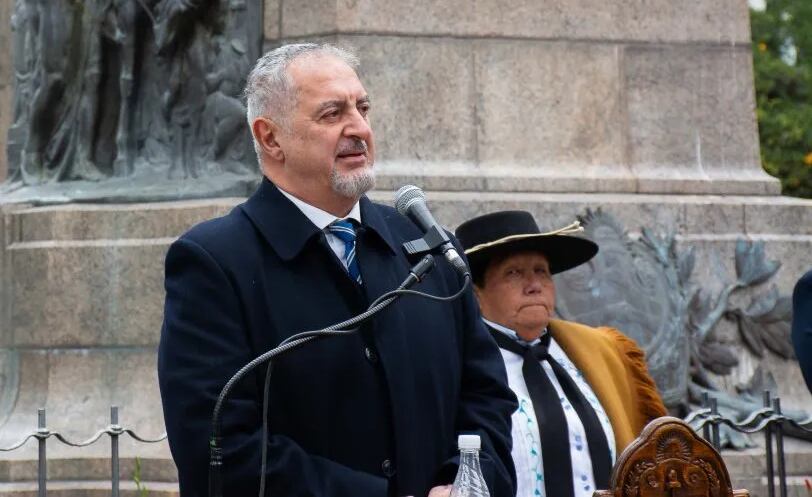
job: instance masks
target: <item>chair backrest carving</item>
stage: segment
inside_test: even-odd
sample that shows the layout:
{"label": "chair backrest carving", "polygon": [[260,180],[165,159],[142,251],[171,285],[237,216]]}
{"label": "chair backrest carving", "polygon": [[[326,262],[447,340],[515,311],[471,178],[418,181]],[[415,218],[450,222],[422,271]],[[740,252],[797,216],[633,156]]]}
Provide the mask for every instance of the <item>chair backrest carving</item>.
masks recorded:
{"label": "chair backrest carving", "polygon": [[688,425],[678,418],[661,417],[648,424],[637,439],[622,452],[612,471],[611,489],[595,491],[594,497],[746,497],[748,492],[732,489],[729,474],[721,456],[708,442],[696,434]]}

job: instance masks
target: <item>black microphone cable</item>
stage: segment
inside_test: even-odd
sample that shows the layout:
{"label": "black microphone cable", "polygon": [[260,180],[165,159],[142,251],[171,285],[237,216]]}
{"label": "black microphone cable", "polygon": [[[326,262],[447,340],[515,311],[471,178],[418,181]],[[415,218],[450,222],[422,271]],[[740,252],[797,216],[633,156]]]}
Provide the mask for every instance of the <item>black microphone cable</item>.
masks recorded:
{"label": "black microphone cable", "polygon": [[[471,277],[466,273],[462,288],[452,296],[442,297],[406,289],[414,284],[422,280],[423,276],[434,267],[434,258],[429,253],[413,267],[404,282],[396,289],[380,296],[362,313],[352,318],[319,330],[306,331],[287,338],[276,347],[252,360],[233,375],[222,389],[215,404],[212,416],[211,436],[209,441],[210,455],[209,480],[209,497],[222,497],[222,454],[220,428],[220,417],[225,400],[235,384],[256,367],[276,356],[298,347],[318,337],[333,336],[352,333],[358,330],[352,327],[363,323],[388,306],[403,295],[416,295],[434,300],[445,301],[454,300],[463,294],[470,285]],[[260,496],[264,496],[267,458],[267,408],[271,375],[273,364],[269,362],[264,384],[263,400],[262,461],[260,488]]]}
{"label": "black microphone cable", "polygon": [[[374,308],[380,306],[379,311],[402,296],[409,295],[418,296],[437,301],[452,301],[462,296],[471,284],[470,274],[465,274],[463,285],[459,291],[449,296],[437,296],[418,291],[406,289],[406,282],[395,290],[383,294],[370,304],[367,311],[357,317],[362,316]],[[264,497],[266,482],[268,422],[268,408],[271,376],[273,364],[270,360],[264,381],[262,413],[263,419],[261,441],[262,439],[262,450],[259,497]],[[348,329],[328,329],[306,332],[291,336],[281,342],[280,346],[299,340],[309,341],[314,338],[321,337],[346,335],[357,332],[359,327]]]}

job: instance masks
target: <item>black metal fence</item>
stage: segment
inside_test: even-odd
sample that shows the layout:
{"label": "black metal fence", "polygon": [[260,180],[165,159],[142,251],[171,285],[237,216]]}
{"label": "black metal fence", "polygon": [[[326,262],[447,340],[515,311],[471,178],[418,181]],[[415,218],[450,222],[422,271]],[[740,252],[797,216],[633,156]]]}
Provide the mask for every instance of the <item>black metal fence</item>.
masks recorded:
{"label": "black metal fence", "polygon": [[[764,407],[751,413],[741,421],[719,414],[716,398],[703,395],[703,407],[691,413],[684,419],[718,450],[721,451],[720,428],[723,424],[738,432],[748,434],[764,433],[768,497],[775,497],[775,478],[777,473],[779,485],[779,497],[787,497],[787,482],[784,437],[789,433],[796,435],[812,436],[812,419],[799,422],[782,414],[780,398],[773,397],[768,390],[764,395]],[[38,409],[38,428],[13,446],[0,449],[0,453],[13,451],[22,448],[30,439],[36,439],[38,444],[38,463],[37,467],[38,497],[46,497],[47,481],[47,441],[52,437],[64,444],[73,447],[84,447],[98,442],[105,435],[109,435],[111,447],[111,497],[119,497],[120,474],[119,442],[121,436],[126,435],[141,443],[158,443],[166,440],[166,433],[154,439],[143,438],[131,430],[119,425],[118,407],[112,406],[110,412],[110,424],[85,441],[73,442],[58,432],[47,429],[45,409]]]}
{"label": "black metal fence", "polygon": [[738,432],[748,434],[764,433],[765,455],[768,497],[775,497],[775,479],[777,471],[780,497],[787,497],[786,458],[784,448],[784,437],[789,433],[806,438],[812,435],[812,418],[799,422],[782,414],[780,398],[771,396],[771,392],[765,391],[763,397],[763,408],[752,412],[741,421],[721,415],[718,410],[717,399],[703,394],[703,408],[690,413],[684,420],[697,430],[701,430],[703,437],[713,445],[717,450],[721,452],[720,428],[723,424]]}
{"label": "black metal fence", "polygon": [[120,487],[120,468],[119,445],[120,437],[125,434],[137,441],[143,443],[159,443],[167,438],[165,433],[157,438],[151,439],[141,437],[132,430],[119,426],[119,414],[117,405],[110,408],[110,424],[85,441],[75,442],[68,439],[59,432],[48,430],[46,422],[46,409],[38,409],[38,428],[13,446],[0,448],[0,452],[9,452],[22,448],[30,439],[37,439],[38,445],[38,463],[37,467],[38,497],[46,497],[47,483],[47,440],[52,437],[64,444],[73,447],[86,447],[99,441],[105,434],[109,436],[111,447],[111,497],[119,497]]}

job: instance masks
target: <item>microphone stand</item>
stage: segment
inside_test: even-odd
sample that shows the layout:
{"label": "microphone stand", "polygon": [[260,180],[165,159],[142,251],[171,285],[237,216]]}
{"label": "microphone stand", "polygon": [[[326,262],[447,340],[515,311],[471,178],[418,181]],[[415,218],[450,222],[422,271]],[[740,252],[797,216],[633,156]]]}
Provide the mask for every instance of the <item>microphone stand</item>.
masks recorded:
{"label": "microphone stand", "polygon": [[[248,363],[233,375],[221,390],[213,411],[211,423],[211,435],[209,441],[210,454],[209,473],[209,497],[222,497],[222,483],[221,413],[225,400],[235,384],[251,371],[261,364],[275,357],[299,347],[319,337],[338,335],[357,331],[357,326],[365,322],[397,300],[402,295],[401,291],[405,290],[421,280],[434,266],[434,259],[431,254],[427,254],[416,264],[410,269],[410,273],[397,289],[383,295],[374,301],[366,311],[354,317],[319,330],[308,331],[294,335],[286,339],[275,348],[262,354]],[[262,440],[263,445],[267,442]]]}

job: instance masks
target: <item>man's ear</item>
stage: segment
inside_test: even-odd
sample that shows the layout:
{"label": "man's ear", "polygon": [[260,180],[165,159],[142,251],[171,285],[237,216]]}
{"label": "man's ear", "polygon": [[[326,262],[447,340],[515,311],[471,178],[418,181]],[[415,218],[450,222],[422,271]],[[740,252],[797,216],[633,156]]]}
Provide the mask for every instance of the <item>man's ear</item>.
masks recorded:
{"label": "man's ear", "polygon": [[261,150],[267,155],[278,162],[284,162],[285,155],[277,140],[281,128],[275,123],[269,119],[262,117],[257,117],[252,124],[252,132]]}

